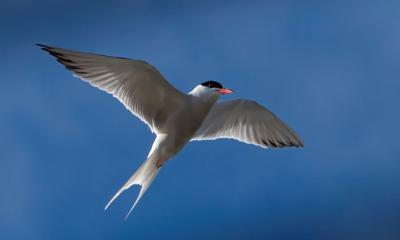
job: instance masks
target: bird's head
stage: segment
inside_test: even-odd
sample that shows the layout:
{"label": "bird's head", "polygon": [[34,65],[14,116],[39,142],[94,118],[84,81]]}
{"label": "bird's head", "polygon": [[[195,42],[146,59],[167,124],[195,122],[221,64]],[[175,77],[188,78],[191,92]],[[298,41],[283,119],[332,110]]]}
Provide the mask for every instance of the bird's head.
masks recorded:
{"label": "bird's head", "polygon": [[206,81],[196,86],[190,93],[192,95],[204,98],[214,98],[216,99],[222,95],[227,94],[229,94],[233,92],[232,90],[225,88],[219,83],[215,81]]}

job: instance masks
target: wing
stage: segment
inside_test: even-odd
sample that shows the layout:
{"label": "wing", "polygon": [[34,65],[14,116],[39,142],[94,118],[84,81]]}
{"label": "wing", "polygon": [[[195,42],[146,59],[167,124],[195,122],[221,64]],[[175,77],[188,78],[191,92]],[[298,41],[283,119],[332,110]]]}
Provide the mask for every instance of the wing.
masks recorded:
{"label": "wing", "polygon": [[232,138],[246,143],[260,146],[264,148],[271,147],[286,147],[290,146],[297,147],[303,147],[303,142],[298,135],[272,113],[267,109],[255,102],[249,100],[239,99],[237,100],[218,102],[213,106],[202,125],[198,130],[192,140],[212,140],[222,138]]}
{"label": "wing", "polygon": [[136,116],[147,124],[155,133],[159,127],[168,115],[170,109],[176,104],[183,100],[184,95],[165,80],[158,70],[149,64],[143,61],[80,52],[37,44],[44,50],[48,52],[52,55],[69,70],[73,72],[75,76],[104,91],[111,94],[124,104],[124,106]]}

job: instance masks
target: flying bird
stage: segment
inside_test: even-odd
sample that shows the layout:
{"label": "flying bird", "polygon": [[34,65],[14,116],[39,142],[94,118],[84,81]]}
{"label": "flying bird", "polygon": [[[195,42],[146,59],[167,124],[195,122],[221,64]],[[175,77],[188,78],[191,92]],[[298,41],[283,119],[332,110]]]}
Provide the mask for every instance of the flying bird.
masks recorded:
{"label": "flying bird", "polygon": [[190,141],[212,140],[222,138],[229,138],[264,148],[303,147],[303,142],[300,137],[275,115],[267,109],[254,101],[245,99],[239,99],[227,101],[217,101],[221,96],[234,92],[215,81],[207,81],[195,86],[193,90],[186,94],[178,90],[167,81],[156,68],[145,61],[87,53],[37,44],[41,48],[53,56],[77,77],[90,84],[114,96],[134,115],[148,125],[150,129],[156,136],[146,160],[141,165],[111,199],[105,207],[106,210],[122,192],[134,185],[140,185],[141,189],[127,216],[127,218],[150,185],[164,164],[181,150]]}

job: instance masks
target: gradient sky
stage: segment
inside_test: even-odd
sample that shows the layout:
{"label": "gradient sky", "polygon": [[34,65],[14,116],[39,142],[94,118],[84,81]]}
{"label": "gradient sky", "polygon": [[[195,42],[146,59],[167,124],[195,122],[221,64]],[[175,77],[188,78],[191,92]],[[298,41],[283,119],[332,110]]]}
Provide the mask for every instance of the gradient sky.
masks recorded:
{"label": "gradient sky", "polygon": [[[175,1],[58,1],[4,0],[0,5],[1,80],[0,99],[0,239],[325,239],[400,239],[400,149],[399,145],[400,99],[400,4],[398,0],[376,1],[229,1]],[[66,48],[145,60],[156,66],[169,81],[186,93],[202,81],[213,79],[236,91],[224,99],[251,98],[266,106],[298,132],[304,140],[306,148],[267,150],[229,140],[191,143],[164,167],[128,220],[123,219],[137,193],[137,187],[123,195],[107,212],[103,211],[105,204],[145,158],[154,138],[145,125],[135,118],[114,98],[75,78],[52,58],[34,45],[38,42]]]}

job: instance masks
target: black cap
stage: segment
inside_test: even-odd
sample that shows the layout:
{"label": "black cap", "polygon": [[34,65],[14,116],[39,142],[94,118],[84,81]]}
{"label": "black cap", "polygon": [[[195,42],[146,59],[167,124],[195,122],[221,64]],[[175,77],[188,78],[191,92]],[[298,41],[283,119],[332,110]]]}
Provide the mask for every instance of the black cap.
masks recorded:
{"label": "black cap", "polygon": [[213,81],[208,81],[203,83],[200,85],[205,86],[211,88],[213,88],[222,89],[223,87],[220,83]]}

